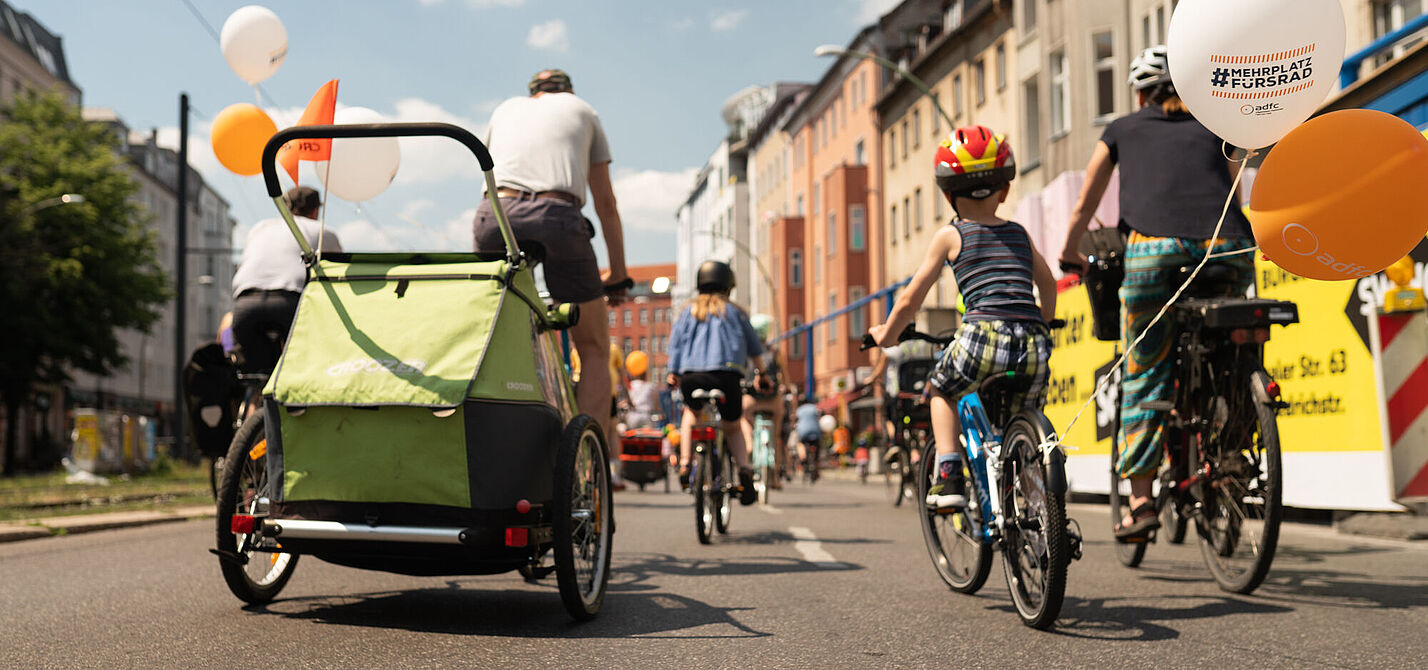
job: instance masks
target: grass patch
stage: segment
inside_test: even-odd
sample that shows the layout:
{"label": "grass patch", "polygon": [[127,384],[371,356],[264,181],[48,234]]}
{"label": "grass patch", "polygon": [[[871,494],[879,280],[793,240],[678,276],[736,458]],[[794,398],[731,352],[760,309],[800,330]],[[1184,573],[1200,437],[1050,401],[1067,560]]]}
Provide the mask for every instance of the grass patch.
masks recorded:
{"label": "grass patch", "polygon": [[207,461],[200,464],[179,462],[170,464],[164,471],[126,475],[108,475],[108,485],[84,484],[65,484],[65,471],[0,478],[0,521],[57,514],[86,513],[152,508],[156,504],[192,504],[212,501],[208,477]]}

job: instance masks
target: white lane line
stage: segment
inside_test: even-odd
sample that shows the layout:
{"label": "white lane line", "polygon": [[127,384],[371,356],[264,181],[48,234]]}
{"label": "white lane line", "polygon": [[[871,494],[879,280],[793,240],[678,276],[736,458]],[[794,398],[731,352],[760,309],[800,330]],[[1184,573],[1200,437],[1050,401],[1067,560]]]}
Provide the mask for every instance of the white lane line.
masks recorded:
{"label": "white lane line", "polygon": [[795,538],[794,548],[801,553],[805,560],[820,567],[835,568],[841,568],[846,566],[842,562],[838,561],[830,554],[822,548],[821,544],[811,530],[805,527],[790,527],[789,531]]}
{"label": "white lane line", "polygon": [[784,513],[782,509],[777,508],[769,504],[760,504],[759,509],[768,513],[776,515],[780,515]]}

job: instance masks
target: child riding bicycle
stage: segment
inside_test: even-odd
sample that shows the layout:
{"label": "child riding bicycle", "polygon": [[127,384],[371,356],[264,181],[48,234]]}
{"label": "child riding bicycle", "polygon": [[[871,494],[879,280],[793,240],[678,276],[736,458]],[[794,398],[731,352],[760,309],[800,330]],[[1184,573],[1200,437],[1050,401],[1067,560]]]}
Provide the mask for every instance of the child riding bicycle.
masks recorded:
{"label": "child riding bicycle", "polygon": [[[967,308],[953,344],[945,351],[932,374],[930,408],[937,455],[937,475],[926,501],[942,510],[966,506],[965,481],[956,442],[960,431],[955,402],[993,375],[1010,371],[1030,377],[1031,386],[1012,401],[1013,412],[1028,404],[1039,408],[1044,404],[1051,346],[1047,326],[1054,314],[1056,294],[1054,277],[1021,225],[998,217],[997,207],[1005,201],[1017,169],[1007,139],[980,125],[957,129],[937,150],[933,164],[937,183],[959,217],[936,233],[927,255],[905,291],[901,293],[886,322],[870,329],[869,333],[880,347],[894,346],[899,332],[910,322],[945,264],[951,267]],[[1033,287],[1040,296],[1039,307]]]}
{"label": "child riding bicycle", "polygon": [[680,486],[688,486],[691,468],[691,432],[706,399],[692,397],[697,389],[719,389],[725,396],[716,403],[725,439],[739,469],[740,503],[748,506],[757,500],[746,442],[740,424],[742,413],[742,384],[745,363],[752,361],[757,373],[763,373],[758,359],[764,347],[744,311],[727,298],[735,283],[734,270],[726,263],[710,260],[701,264],[696,277],[698,295],[681,313],[672,326],[669,341],[669,384],[681,390],[686,408],[683,414],[680,435]]}

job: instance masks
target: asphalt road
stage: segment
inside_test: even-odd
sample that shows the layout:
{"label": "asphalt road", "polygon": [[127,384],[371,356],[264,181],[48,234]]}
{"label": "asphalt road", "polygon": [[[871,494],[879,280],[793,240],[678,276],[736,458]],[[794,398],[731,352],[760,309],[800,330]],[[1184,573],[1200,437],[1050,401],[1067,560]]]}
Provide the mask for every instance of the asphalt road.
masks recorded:
{"label": "asphalt road", "polygon": [[587,624],[573,624],[561,608],[553,578],[529,585],[513,574],[483,577],[421,578],[355,570],[304,559],[280,599],[265,607],[245,609],[226,589],[212,555],[212,521],[196,521],[0,545],[0,667],[52,668],[625,667],[659,668],[1102,667],[1421,667],[1428,662],[1428,545],[1338,535],[1328,528],[1289,524],[1269,580],[1251,597],[1222,593],[1210,579],[1195,546],[1154,545],[1140,570],[1116,564],[1104,507],[1072,505],[1088,536],[1085,558],[1071,567],[1066,603],[1056,629],[1045,633],[1023,627],[1011,607],[998,558],[987,586],[975,597],[947,591],[929,564],[913,510],[890,508],[879,484],[826,480],[809,489],[796,484],[776,493],[773,507],[736,508],[731,533],[704,547],[696,542],[690,498],[655,489],[619,493],[613,581],[600,617]]}

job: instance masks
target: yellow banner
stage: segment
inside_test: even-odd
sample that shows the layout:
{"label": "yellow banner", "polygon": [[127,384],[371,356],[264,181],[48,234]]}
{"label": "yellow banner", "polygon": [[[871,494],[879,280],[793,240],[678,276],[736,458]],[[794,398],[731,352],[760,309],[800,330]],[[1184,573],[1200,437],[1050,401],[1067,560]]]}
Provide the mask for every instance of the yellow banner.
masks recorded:
{"label": "yellow banner", "polygon": [[[1296,302],[1301,323],[1273,329],[1265,351],[1265,367],[1282,388],[1282,399],[1291,405],[1279,414],[1278,425],[1283,452],[1381,451],[1378,398],[1357,282],[1326,282],[1299,278],[1263,260],[1257,262],[1257,283],[1259,296]],[[1109,454],[1115,406],[1115,389],[1108,384],[1096,401],[1086,404],[1100,376],[1107,373],[1116,354],[1115,343],[1094,340],[1088,297],[1083,285],[1059,293],[1056,315],[1068,322],[1065,328],[1053,332],[1054,347],[1046,413],[1076,456]],[[1079,410],[1082,414],[1073,426],[1072,420]]]}

